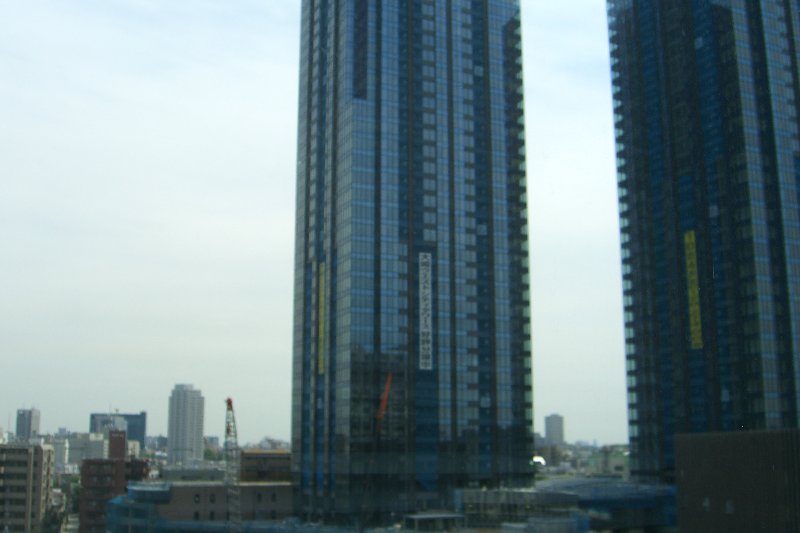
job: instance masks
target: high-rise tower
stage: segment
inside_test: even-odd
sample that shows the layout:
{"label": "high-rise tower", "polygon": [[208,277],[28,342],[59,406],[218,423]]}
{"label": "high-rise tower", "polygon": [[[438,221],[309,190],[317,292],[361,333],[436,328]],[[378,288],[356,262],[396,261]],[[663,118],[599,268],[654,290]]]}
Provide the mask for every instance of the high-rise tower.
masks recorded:
{"label": "high-rise tower", "polygon": [[800,148],[798,141],[798,106],[800,102],[800,9],[797,3],[779,0],[702,0],[696,1],[608,0],[617,154],[632,474],[645,479],[670,481],[674,476],[673,436],[678,433],[797,427],[800,404]]}
{"label": "high-rise tower", "polygon": [[26,442],[39,436],[40,426],[40,411],[34,407],[29,409],[17,409],[16,426],[16,439],[21,442]]}
{"label": "high-rise tower", "polygon": [[520,24],[518,0],[303,0],[302,17],[296,227],[292,458],[301,513],[344,519],[394,513],[442,505],[457,487],[526,484],[531,478],[532,417],[527,224]]}
{"label": "high-rise tower", "polygon": [[168,436],[167,446],[168,450],[168,464],[190,465],[195,462],[202,460],[204,448],[203,443],[204,399],[200,390],[196,389],[190,384],[176,384],[170,396],[169,403]]}

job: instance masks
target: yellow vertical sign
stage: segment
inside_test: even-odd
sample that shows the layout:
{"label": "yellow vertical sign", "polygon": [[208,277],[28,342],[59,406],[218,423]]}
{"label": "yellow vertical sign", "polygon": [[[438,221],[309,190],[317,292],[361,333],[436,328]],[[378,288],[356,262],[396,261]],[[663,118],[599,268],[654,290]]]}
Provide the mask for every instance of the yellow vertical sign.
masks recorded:
{"label": "yellow vertical sign", "polygon": [[325,296],[326,286],[326,271],[324,262],[320,262],[318,266],[318,340],[317,353],[318,357],[317,368],[319,374],[325,374],[325,359],[326,307],[326,300]]}
{"label": "yellow vertical sign", "polygon": [[697,263],[696,238],[694,230],[689,230],[684,235],[685,256],[686,264],[688,307],[690,336],[690,345],[692,349],[699,349],[703,347],[700,302],[698,268]]}

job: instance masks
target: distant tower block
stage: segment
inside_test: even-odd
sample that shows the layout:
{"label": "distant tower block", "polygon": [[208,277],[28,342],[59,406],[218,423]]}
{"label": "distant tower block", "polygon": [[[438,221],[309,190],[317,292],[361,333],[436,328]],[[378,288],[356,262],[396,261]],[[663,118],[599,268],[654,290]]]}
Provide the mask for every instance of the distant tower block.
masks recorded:
{"label": "distant tower block", "polygon": [[558,414],[551,414],[545,418],[545,436],[551,445],[562,445],[565,443],[564,438],[564,418]]}
{"label": "distant tower block", "polygon": [[204,399],[200,391],[189,384],[176,384],[170,397],[169,404],[168,437],[168,464],[175,464],[190,465],[195,462],[203,460],[203,439]]}
{"label": "distant tower block", "polygon": [[28,441],[29,439],[38,437],[40,429],[40,410],[33,408],[29,409],[20,409],[17,411],[16,428],[16,438],[20,441]]}

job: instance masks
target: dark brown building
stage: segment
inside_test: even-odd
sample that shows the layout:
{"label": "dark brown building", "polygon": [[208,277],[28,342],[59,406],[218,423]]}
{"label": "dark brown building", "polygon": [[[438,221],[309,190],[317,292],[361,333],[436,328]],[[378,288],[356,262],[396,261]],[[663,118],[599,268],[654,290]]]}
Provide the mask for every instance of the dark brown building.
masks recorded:
{"label": "dark brown building", "polygon": [[128,481],[139,481],[145,479],[148,473],[148,464],[145,460],[125,457],[127,445],[125,436],[125,432],[111,431],[109,435],[109,459],[84,459],[81,465],[80,522],[80,532],[92,532],[104,533],[106,529],[106,505],[108,501],[115,497],[126,493]]}
{"label": "dark brown building", "polygon": [[682,532],[700,532],[723,531],[727,533],[782,532],[800,532],[800,430],[777,430],[677,435],[675,440],[678,524]]}

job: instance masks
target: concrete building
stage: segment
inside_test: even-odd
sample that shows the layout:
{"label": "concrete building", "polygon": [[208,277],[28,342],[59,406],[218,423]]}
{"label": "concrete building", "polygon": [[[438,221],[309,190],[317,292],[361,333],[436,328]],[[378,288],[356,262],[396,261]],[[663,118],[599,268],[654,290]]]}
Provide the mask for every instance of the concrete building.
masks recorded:
{"label": "concrete building", "polygon": [[53,446],[48,445],[6,444],[0,446],[0,531],[18,532],[28,532],[37,531],[45,518],[53,485],[53,479],[55,471]]}
{"label": "concrete building", "polygon": [[552,446],[559,446],[565,444],[564,433],[564,418],[558,414],[551,414],[545,418],[545,437]]}
{"label": "concrete building", "polygon": [[18,409],[16,419],[16,440],[19,442],[26,442],[31,439],[39,437],[40,425],[40,411],[34,407],[30,409]]}
{"label": "concrete building", "polygon": [[200,390],[196,389],[190,384],[176,384],[169,399],[168,440],[167,438],[168,463],[172,465],[189,465],[203,460],[203,449],[204,399]]}
{"label": "concrete building", "polygon": [[69,445],[69,464],[80,465],[84,459],[102,459],[108,457],[108,440],[106,436],[101,433],[73,433],[68,437]]}
{"label": "concrete building", "polygon": [[65,437],[53,437],[49,443],[54,447],[54,461],[56,473],[64,473],[66,470],[66,466],[70,461],[70,446],[69,439]]}

